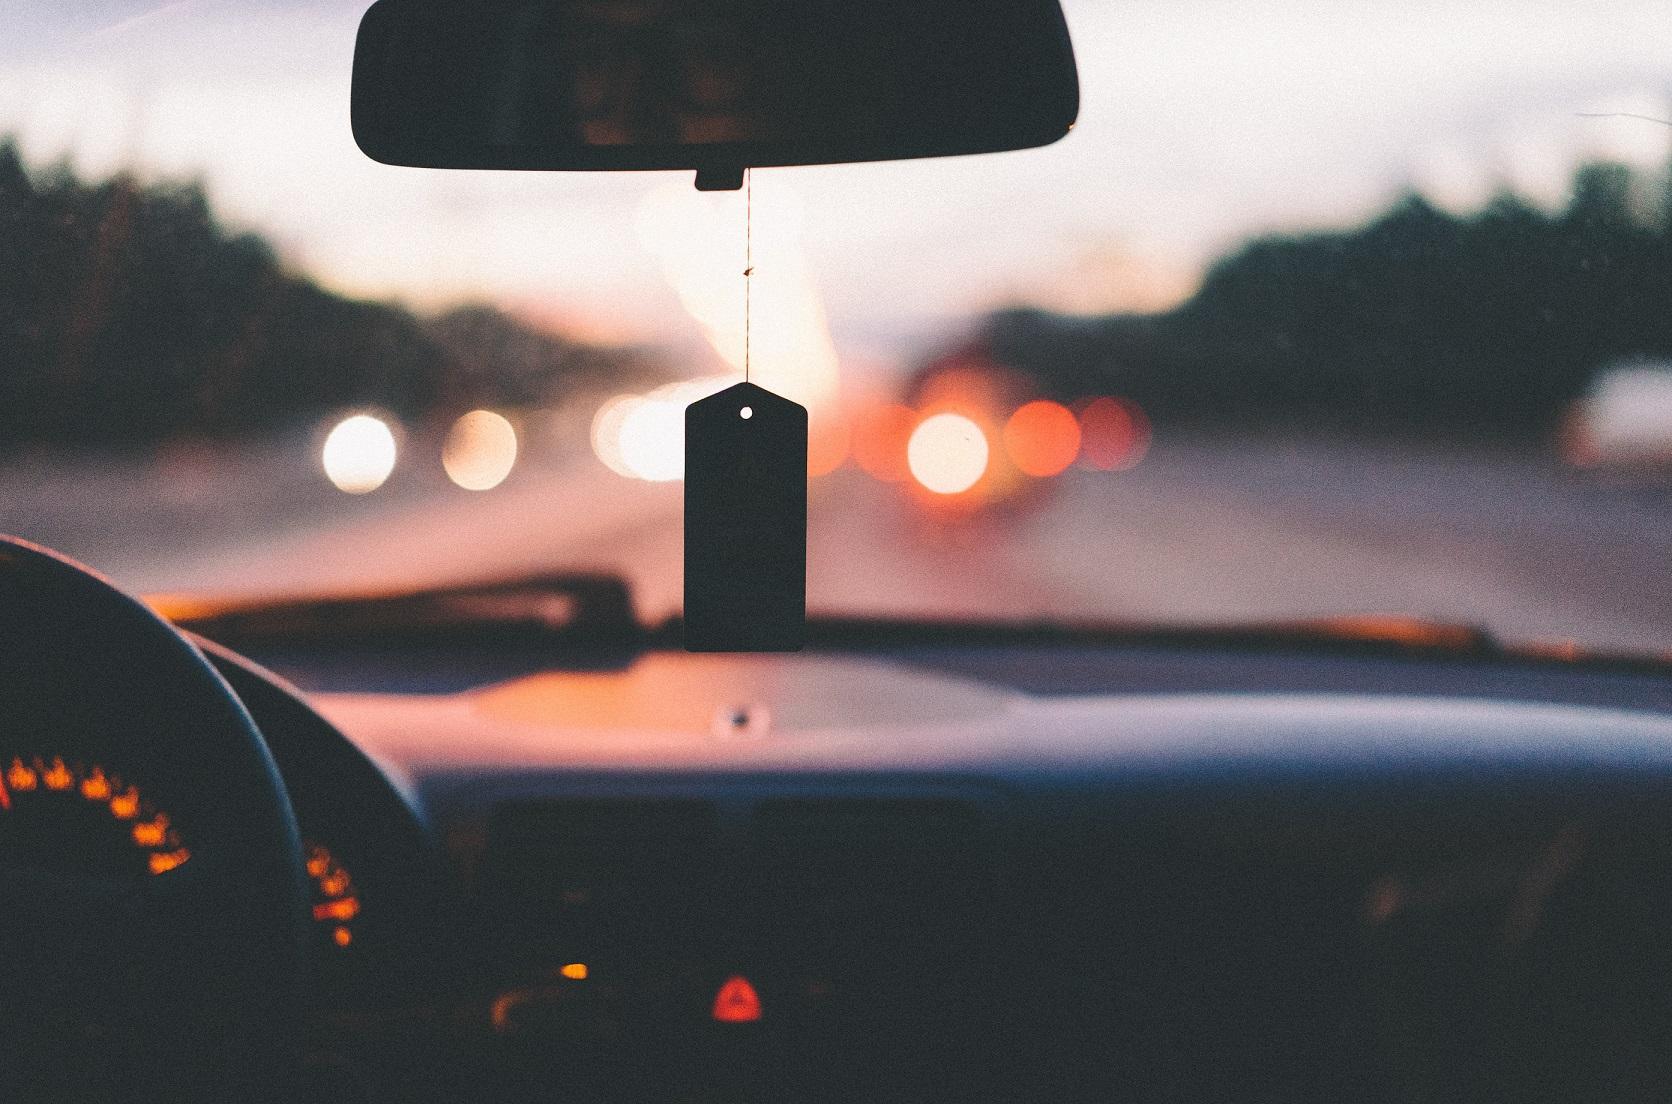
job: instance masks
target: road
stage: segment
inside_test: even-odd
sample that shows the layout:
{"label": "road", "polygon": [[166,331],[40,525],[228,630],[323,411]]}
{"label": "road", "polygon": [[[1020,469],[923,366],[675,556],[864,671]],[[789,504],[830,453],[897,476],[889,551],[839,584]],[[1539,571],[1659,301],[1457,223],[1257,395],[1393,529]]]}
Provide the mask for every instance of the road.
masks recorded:
{"label": "road", "polygon": [[[1328,440],[1168,438],[1162,434],[1141,466],[1124,473],[1072,471],[1021,505],[952,522],[936,520],[910,496],[849,468],[814,483],[810,511],[809,602],[814,610],[935,616],[1103,618],[1206,622],[1364,613],[1404,613],[1485,625],[1508,640],[1564,641],[1625,651],[1672,651],[1672,489],[1573,473],[1538,455]],[[627,481],[571,449],[522,467],[498,490],[476,495],[418,475],[362,499],[336,494],[301,459],[307,443],[291,440],[244,454],[174,454],[142,468],[116,469],[39,461],[0,467],[0,528],[62,547],[137,589],[241,594],[396,587],[560,568],[619,571],[631,577],[641,613],[654,617],[677,609],[680,589],[680,494],[678,485]]]}

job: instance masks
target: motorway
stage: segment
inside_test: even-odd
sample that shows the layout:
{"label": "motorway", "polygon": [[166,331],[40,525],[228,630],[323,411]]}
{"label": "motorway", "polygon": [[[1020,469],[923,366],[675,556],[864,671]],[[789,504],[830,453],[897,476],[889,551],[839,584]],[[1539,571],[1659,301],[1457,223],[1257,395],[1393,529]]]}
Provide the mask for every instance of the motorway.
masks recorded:
{"label": "motorway", "polygon": [[[924,510],[914,497],[848,467],[814,483],[810,511],[809,603],[812,610],[903,615],[1218,622],[1360,613],[1402,613],[1482,625],[1508,640],[1569,641],[1615,651],[1672,651],[1672,487],[1566,471],[1542,455],[1327,440],[1172,440],[1162,434],[1141,466],[1124,474],[1073,470],[1013,507],[949,522]],[[62,547],[138,590],[244,594],[398,587],[556,569],[610,570],[629,576],[641,614],[654,617],[677,610],[680,585],[680,485],[628,481],[572,449],[521,467],[501,488],[478,495],[417,475],[360,499],[334,493],[302,458],[305,443],[287,442],[236,456],[189,453],[134,470],[15,463],[0,470],[0,529]]]}

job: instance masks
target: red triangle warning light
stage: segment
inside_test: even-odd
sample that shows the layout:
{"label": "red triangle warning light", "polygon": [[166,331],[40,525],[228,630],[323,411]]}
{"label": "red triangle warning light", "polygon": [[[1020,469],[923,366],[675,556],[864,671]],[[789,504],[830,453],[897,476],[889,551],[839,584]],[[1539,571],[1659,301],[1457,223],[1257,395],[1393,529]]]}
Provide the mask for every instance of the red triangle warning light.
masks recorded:
{"label": "red triangle warning light", "polygon": [[712,1009],[712,1016],[715,1021],[725,1023],[742,1023],[755,1022],[761,1019],[762,1009],[760,998],[754,986],[742,975],[734,975],[725,980],[717,992]]}

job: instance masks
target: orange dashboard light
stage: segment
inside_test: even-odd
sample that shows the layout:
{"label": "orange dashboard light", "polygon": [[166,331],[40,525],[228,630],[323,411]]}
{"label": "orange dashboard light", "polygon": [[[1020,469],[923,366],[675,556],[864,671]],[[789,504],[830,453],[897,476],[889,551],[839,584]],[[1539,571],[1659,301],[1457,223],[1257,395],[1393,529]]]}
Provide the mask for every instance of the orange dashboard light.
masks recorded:
{"label": "orange dashboard light", "polygon": [[94,767],[81,785],[81,792],[86,799],[94,801],[103,801],[109,799],[111,795],[111,785],[100,768]]}
{"label": "orange dashboard light", "polygon": [[148,860],[150,872],[156,876],[165,873],[178,867],[190,858],[190,852],[183,848],[174,851],[152,853]]}
{"label": "orange dashboard light", "polygon": [[502,1033],[512,1031],[516,1025],[513,1014],[518,1007],[534,999],[535,991],[527,989],[517,989],[502,993],[495,998],[490,1007],[490,1017],[494,1029]]}
{"label": "orange dashboard light", "polygon": [[35,771],[24,765],[20,759],[14,759],[6,774],[6,782],[13,791],[31,791],[37,788],[38,782],[38,777]]}
{"label": "orange dashboard light", "polygon": [[168,826],[168,820],[166,816],[160,814],[151,821],[136,823],[132,829],[132,835],[136,844],[143,847],[160,846],[164,841]]}
{"label": "orange dashboard light", "polygon": [[340,947],[347,947],[353,942],[353,933],[351,929],[345,926],[337,926],[332,933],[333,942]]}
{"label": "orange dashboard light", "polygon": [[350,884],[346,873],[339,870],[320,878],[320,888],[327,896],[336,897],[342,896],[348,889]]}
{"label": "orange dashboard light", "polygon": [[336,920],[343,921],[352,920],[359,912],[358,898],[347,897],[314,905],[313,916],[316,921]]}
{"label": "orange dashboard light", "polygon": [[760,998],[754,986],[742,975],[734,975],[724,982],[717,993],[712,1010],[712,1016],[715,1021],[725,1023],[744,1023],[760,1021],[762,1014],[762,1006]]}
{"label": "orange dashboard light", "polygon": [[110,800],[110,808],[113,815],[119,819],[130,819],[138,814],[140,804],[140,800],[137,790],[131,787],[123,793],[113,796]]}
{"label": "orange dashboard light", "polygon": [[317,879],[323,877],[329,869],[330,863],[329,855],[321,848],[315,847],[309,853],[306,860],[306,868],[309,875]]}
{"label": "orange dashboard light", "polygon": [[576,962],[563,965],[559,972],[565,978],[573,980],[586,980],[589,974],[588,964]]}
{"label": "orange dashboard light", "polygon": [[55,790],[67,790],[74,784],[74,777],[60,758],[55,758],[49,768],[42,773],[41,777],[48,789]]}

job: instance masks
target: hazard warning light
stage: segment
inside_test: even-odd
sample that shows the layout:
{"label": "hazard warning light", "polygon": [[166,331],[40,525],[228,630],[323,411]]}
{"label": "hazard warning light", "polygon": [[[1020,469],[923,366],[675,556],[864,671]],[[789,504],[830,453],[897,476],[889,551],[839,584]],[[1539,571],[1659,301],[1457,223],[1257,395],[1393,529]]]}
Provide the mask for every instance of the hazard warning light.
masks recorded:
{"label": "hazard warning light", "polygon": [[733,975],[725,980],[717,992],[712,1009],[712,1016],[715,1021],[725,1023],[746,1023],[760,1020],[762,1013],[761,1000],[755,988],[748,979],[740,975]]}

